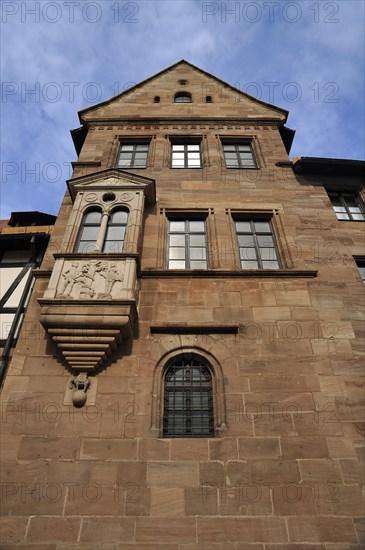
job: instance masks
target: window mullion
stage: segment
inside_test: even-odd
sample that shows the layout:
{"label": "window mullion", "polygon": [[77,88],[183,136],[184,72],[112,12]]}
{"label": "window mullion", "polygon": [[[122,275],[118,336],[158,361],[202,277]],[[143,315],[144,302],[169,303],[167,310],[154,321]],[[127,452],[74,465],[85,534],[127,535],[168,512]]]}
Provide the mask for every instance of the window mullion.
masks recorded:
{"label": "window mullion", "polygon": [[342,204],[343,205],[350,220],[352,219],[352,217],[351,212],[350,212],[346,201],[343,195],[339,193],[338,195]]}
{"label": "window mullion", "polygon": [[253,235],[254,242],[255,244],[255,248],[256,258],[260,269],[264,268],[263,267],[261,256],[260,249],[256,232],[254,232]]}
{"label": "window mullion", "polygon": [[99,252],[101,252],[103,249],[106,234],[109,220],[109,217],[108,213],[103,213],[98,236],[97,240],[95,244],[95,250]]}
{"label": "window mullion", "polygon": [[[189,240],[190,234],[186,226],[185,241],[185,254],[186,268],[189,269],[190,269],[190,244]],[[187,227],[188,223],[188,222],[185,222]]]}

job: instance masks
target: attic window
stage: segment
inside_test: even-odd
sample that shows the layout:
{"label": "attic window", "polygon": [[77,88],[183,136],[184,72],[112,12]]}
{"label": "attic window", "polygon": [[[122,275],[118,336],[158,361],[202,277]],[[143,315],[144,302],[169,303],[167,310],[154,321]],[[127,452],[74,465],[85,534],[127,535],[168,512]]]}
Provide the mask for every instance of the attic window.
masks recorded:
{"label": "attic window", "polygon": [[175,93],[174,102],[177,103],[190,103],[192,102],[192,98],[190,93],[186,92],[180,92],[176,94]]}
{"label": "attic window", "polygon": [[160,96],[155,96],[154,99],[154,103],[160,103]]}
{"label": "attic window", "polygon": [[210,95],[206,96],[206,102],[208,103],[212,103],[212,96],[208,96]]}
{"label": "attic window", "polygon": [[179,85],[183,85],[183,86],[188,84],[188,80],[184,79],[182,79],[178,81]]}

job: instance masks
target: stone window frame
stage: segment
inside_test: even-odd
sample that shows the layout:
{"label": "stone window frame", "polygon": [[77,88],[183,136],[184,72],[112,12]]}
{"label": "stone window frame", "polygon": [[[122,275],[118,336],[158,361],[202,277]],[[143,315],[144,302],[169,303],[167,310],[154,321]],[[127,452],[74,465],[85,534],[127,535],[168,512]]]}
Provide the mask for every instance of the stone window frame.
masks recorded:
{"label": "stone window frame", "polygon": [[[203,161],[203,136],[187,135],[169,135],[170,149],[170,154],[169,165],[171,169],[176,170],[198,170],[204,168]],[[199,166],[189,166],[189,151],[185,148],[189,145],[199,145],[199,156],[200,162]],[[173,166],[173,146],[175,145],[184,146],[184,166]]]}
{"label": "stone window frame", "polygon": [[[335,214],[338,221],[353,222],[365,222],[365,210],[364,205],[360,197],[358,192],[354,189],[349,189],[348,191],[340,190],[336,188],[326,187],[326,191],[332,208]],[[351,197],[357,204],[360,211],[359,214],[361,214],[363,218],[361,219],[354,219],[353,216],[354,213],[349,209],[351,208],[346,201],[346,197]],[[339,218],[338,215],[339,213],[334,209],[336,208],[331,199],[331,196],[337,195],[345,211],[343,214],[348,216],[348,219],[344,218]]]}
{"label": "stone window frame", "polygon": [[165,353],[159,360],[156,365],[153,376],[152,389],[151,418],[151,430],[156,433],[156,437],[166,439],[163,435],[164,401],[164,385],[165,375],[170,365],[175,361],[182,357],[195,358],[204,362],[210,370],[212,380],[213,398],[214,437],[219,437],[220,432],[227,429],[226,418],[226,405],[224,387],[224,379],[222,367],[212,354],[198,346],[182,346]]}
{"label": "stone window frame", "polygon": [[[208,245],[207,226],[205,217],[201,216],[193,216],[175,217],[168,217],[167,245],[166,250],[167,254],[166,259],[166,266],[168,270],[179,269],[194,269],[191,265],[194,264],[194,260],[191,256],[193,248],[197,248],[205,250],[205,257],[200,260],[196,260],[206,264],[204,267],[199,267],[195,269],[209,269],[208,256]],[[170,256],[172,248],[184,248],[185,253],[184,258],[180,260],[189,266],[187,267],[170,267],[169,263],[174,261],[178,262],[180,258],[171,258]],[[204,236],[204,245],[194,247],[189,245],[190,236]],[[192,231],[186,227],[189,223],[195,221],[204,223],[204,231]],[[171,237],[184,237],[184,247],[174,246],[170,246],[170,241]],[[185,226],[184,231],[172,231],[170,227],[170,222],[184,222]]]}
{"label": "stone window frame", "polygon": [[[150,167],[152,154],[151,151],[153,136],[150,135],[146,136],[142,136],[118,135],[118,145],[116,149],[115,167],[122,170],[144,170]],[[148,145],[148,150],[147,155],[146,162],[145,166],[120,166],[119,161],[122,145],[140,145],[138,144]]]}
{"label": "stone window frame", "polygon": [[[126,235],[129,219],[130,210],[125,205],[115,205],[107,210],[98,205],[95,205],[85,209],[82,216],[78,231],[77,237],[74,248],[74,254],[84,254],[95,253],[108,254],[109,252],[104,250],[105,243],[107,242],[108,229],[113,226],[111,224],[113,213],[121,211],[127,213],[127,220],[126,224],[117,224],[121,227],[125,227],[122,250],[114,253],[120,254],[124,252],[124,244],[126,240]],[[101,214],[101,219],[98,225],[99,229],[97,239],[95,243],[94,249],[87,252],[77,250],[78,246],[79,246],[81,233],[84,226],[84,220],[88,212],[99,211]]]}
{"label": "stone window frame", "polygon": [[256,268],[255,272],[262,273],[269,270],[273,275],[281,270],[294,268],[294,261],[293,254],[297,257],[297,251],[295,245],[289,243],[286,236],[280,210],[276,208],[270,209],[233,209],[227,208],[226,213],[229,217],[229,223],[231,236],[232,250],[236,251],[234,255],[234,268],[238,271],[244,272],[245,270],[241,265],[239,254],[239,250],[235,225],[235,221],[241,219],[255,219],[270,220],[279,264],[279,269]]}
{"label": "stone window frame", "polygon": [[[235,227],[237,248],[239,259],[240,269],[244,270],[245,269],[280,269],[281,265],[277,242],[272,222],[270,216],[260,215],[262,216],[254,215],[256,216],[241,214],[233,214],[232,216]],[[241,250],[245,247],[240,246],[239,239],[242,235],[252,236],[253,244],[251,248],[255,250],[257,267],[244,267],[242,264],[245,258],[241,258]],[[266,260],[262,257],[262,251],[266,248],[274,250],[275,259],[273,258]],[[272,237],[273,243],[271,247],[260,245],[259,238],[261,237]],[[237,229],[236,222],[248,222],[250,225],[250,231],[240,231]],[[259,231],[256,227],[256,222],[264,222],[269,224],[270,231]],[[263,264],[265,261],[274,261],[278,263],[277,267],[264,267]],[[250,262],[249,257],[246,261]]]}
{"label": "stone window frame", "polygon": [[[207,267],[204,271],[212,269],[214,265],[214,260],[212,252],[214,248],[214,241],[215,233],[213,221],[214,209],[210,208],[203,209],[199,208],[160,208],[159,242],[157,263],[159,268],[164,270],[167,272],[173,272],[174,270],[168,268],[168,220],[190,219],[204,219],[206,223],[206,237],[207,259]],[[195,271],[188,268],[181,270],[187,272]]]}
{"label": "stone window frame", "polygon": [[[103,202],[103,197],[109,193],[109,189],[91,189],[85,192],[78,192],[73,206],[73,210],[70,216],[68,225],[65,233],[60,252],[82,255],[82,252],[76,252],[76,248],[79,234],[83,218],[86,211],[90,209],[101,209],[102,215],[109,218],[112,211],[116,209],[124,209],[128,214],[128,220],[125,233],[123,252],[120,254],[137,253],[138,243],[135,243],[134,230],[133,226],[136,212],[133,202],[132,193],[129,192],[125,193],[112,189],[115,199],[107,202]],[[101,252],[99,249],[94,251],[98,254],[107,254],[107,252]],[[129,202],[126,202],[122,196],[126,195]],[[126,243],[128,243],[128,249],[126,249]]]}
{"label": "stone window frame", "polygon": [[[164,389],[163,438],[207,438],[214,437],[214,418],[212,372],[206,362],[192,355],[188,357],[184,355],[173,359],[166,368],[164,374]],[[183,378],[175,378],[176,371],[184,371]],[[199,373],[199,377],[191,377],[192,370]],[[180,426],[175,424],[174,419],[180,419],[182,422]],[[194,416],[201,424],[193,426]],[[180,404],[175,402],[178,394],[182,400]],[[200,413],[200,417],[196,417],[194,413]]]}
{"label": "stone window frame", "polygon": [[[219,140],[220,144],[222,166],[228,170],[259,170],[263,164],[261,154],[260,156],[259,148],[256,136],[252,135],[225,135],[221,134],[217,136]],[[229,167],[226,163],[226,159],[224,149],[224,144],[241,145],[239,144],[249,145],[251,150],[254,166],[236,166]]]}

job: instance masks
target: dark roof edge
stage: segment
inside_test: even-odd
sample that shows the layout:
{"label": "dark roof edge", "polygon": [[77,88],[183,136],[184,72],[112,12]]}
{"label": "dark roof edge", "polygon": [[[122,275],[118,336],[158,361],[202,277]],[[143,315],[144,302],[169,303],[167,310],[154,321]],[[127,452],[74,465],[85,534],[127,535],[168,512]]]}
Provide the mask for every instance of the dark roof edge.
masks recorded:
{"label": "dark roof edge", "polygon": [[286,150],[287,154],[289,155],[296,131],[287,127],[283,125],[279,129],[280,134]]}
{"label": "dark roof edge", "polygon": [[299,157],[294,159],[293,160],[293,169],[295,173],[300,174],[319,174],[317,173],[331,175],[363,176],[365,175],[365,161],[361,160],[351,159],[325,158],[321,157]]}
{"label": "dark roof edge", "polygon": [[82,126],[77,128],[70,131],[71,135],[77,155],[79,156],[80,153],[88,132],[88,129],[86,125],[82,125]]}

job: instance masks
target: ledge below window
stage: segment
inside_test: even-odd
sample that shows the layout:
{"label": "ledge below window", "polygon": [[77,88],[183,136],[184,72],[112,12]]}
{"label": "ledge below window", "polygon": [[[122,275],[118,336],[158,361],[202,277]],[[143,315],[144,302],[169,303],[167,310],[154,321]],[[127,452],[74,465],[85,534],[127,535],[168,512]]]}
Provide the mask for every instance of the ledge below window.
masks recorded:
{"label": "ledge below window", "polygon": [[164,270],[146,269],[140,271],[140,277],[168,277],[172,278],[177,277],[215,278],[219,277],[226,278],[232,277],[253,278],[272,278],[294,278],[292,277],[312,278],[317,277],[318,271],[316,270],[298,270],[286,269],[270,270],[266,269],[254,270],[187,270]]}

